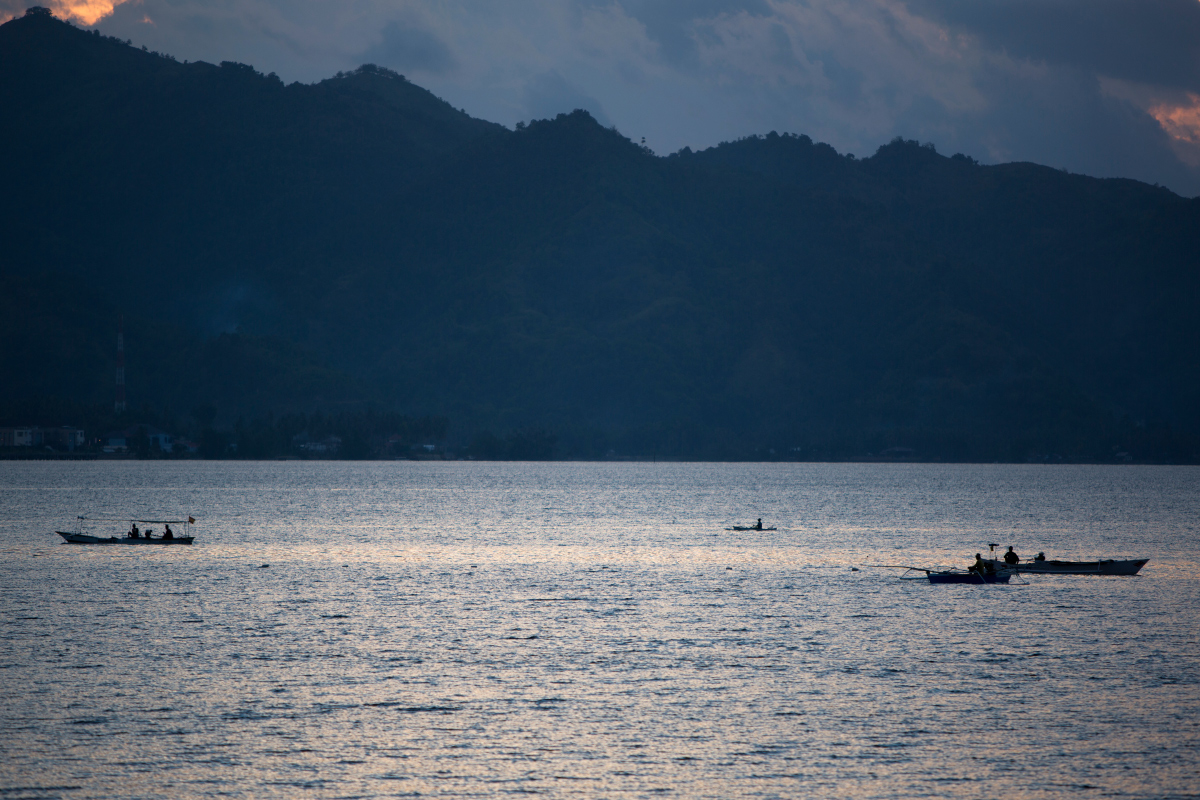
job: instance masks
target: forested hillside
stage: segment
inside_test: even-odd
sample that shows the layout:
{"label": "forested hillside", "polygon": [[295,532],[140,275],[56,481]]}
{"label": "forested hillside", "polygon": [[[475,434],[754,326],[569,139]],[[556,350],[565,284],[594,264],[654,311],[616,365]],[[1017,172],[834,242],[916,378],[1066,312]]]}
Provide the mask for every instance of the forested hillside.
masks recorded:
{"label": "forested hillside", "polygon": [[129,403],[183,416],[215,408],[217,425],[269,415],[370,407],[447,419],[450,440],[494,444],[530,431],[559,457],[848,458],[882,454],[931,459],[1200,460],[1200,201],[1127,180],[1100,180],[1030,164],[985,165],[901,139],[860,160],[803,136],[770,134],[660,158],[579,111],[509,129],[469,117],[393,72],[370,66],[311,85],[287,84],[242,64],[179,63],[35,12],[0,26],[0,333],[6,419],[74,404],[111,405],[117,319],[124,315]]}

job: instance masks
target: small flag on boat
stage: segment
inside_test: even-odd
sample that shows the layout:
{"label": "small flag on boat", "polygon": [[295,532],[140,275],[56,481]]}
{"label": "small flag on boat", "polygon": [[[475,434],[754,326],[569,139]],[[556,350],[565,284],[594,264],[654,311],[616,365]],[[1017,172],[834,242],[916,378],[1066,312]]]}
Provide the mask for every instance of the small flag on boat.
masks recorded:
{"label": "small flag on boat", "polygon": [[188,518],[188,522],[189,524],[193,524],[195,523],[195,519],[193,517],[189,516]]}

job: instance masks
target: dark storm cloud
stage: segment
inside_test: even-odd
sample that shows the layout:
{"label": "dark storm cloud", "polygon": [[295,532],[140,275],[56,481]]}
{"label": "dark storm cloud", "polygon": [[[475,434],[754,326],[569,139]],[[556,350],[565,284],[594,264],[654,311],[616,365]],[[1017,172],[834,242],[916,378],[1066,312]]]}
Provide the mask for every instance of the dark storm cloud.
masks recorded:
{"label": "dark storm cloud", "polygon": [[456,68],[457,62],[449,47],[432,32],[412,23],[390,21],[382,28],[380,42],[366,50],[361,56],[364,61],[395,69],[403,72],[446,73]]}
{"label": "dark storm cloud", "polygon": [[971,3],[958,0],[914,0],[912,7],[978,37],[986,46],[1007,52],[1012,56],[1079,68],[1121,79],[1153,84],[1175,89],[1200,90],[1200,3],[1195,0],[980,0]]}

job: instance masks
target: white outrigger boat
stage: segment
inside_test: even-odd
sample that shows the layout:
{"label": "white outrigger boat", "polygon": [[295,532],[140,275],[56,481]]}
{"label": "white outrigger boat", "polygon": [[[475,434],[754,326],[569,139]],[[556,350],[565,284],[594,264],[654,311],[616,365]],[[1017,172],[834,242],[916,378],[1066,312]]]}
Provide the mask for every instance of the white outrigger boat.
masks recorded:
{"label": "white outrigger boat", "polygon": [[1128,576],[1136,575],[1149,559],[1100,559],[1093,561],[1067,561],[1047,559],[1040,552],[1036,558],[1022,560],[1013,565],[1006,564],[1003,560],[995,558],[995,549],[999,545],[989,544],[992,558],[986,560],[998,566],[1016,570],[1021,573],[1032,574],[1083,575]]}
{"label": "white outrigger boat", "polygon": [[1033,559],[1019,562],[1016,568],[1019,572],[1027,574],[1095,575],[1122,576],[1136,575],[1149,559],[1102,559],[1095,561],[1068,561],[1040,559]]}
{"label": "white outrigger boat", "polygon": [[[70,544],[131,545],[192,545],[194,538],[190,533],[191,525],[195,524],[195,519],[190,516],[181,520],[150,520],[115,518],[91,518],[79,516],[75,532],[54,531]],[[123,536],[102,537],[84,533],[84,525],[89,522],[128,522],[131,529]],[[151,528],[142,533],[137,528],[138,523],[150,525],[160,524],[165,527],[162,535],[155,537]],[[170,525],[184,525],[184,535],[176,535],[170,529]]]}

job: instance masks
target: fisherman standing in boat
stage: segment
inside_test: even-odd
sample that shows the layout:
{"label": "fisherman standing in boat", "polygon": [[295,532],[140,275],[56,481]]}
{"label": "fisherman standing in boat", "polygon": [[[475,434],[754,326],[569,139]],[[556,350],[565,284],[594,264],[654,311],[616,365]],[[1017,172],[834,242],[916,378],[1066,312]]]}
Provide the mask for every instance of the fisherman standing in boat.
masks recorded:
{"label": "fisherman standing in boat", "polygon": [[1016,554],[1012,546],[1008,546],[1008,550],[1003,557],[1004,562],[1011,567],[1015,567],[1020,561],[1018,554]]}

